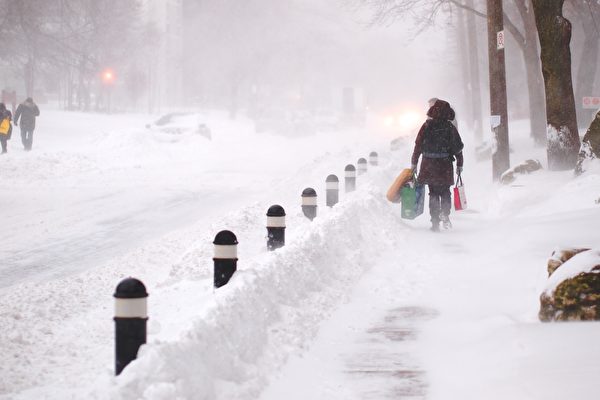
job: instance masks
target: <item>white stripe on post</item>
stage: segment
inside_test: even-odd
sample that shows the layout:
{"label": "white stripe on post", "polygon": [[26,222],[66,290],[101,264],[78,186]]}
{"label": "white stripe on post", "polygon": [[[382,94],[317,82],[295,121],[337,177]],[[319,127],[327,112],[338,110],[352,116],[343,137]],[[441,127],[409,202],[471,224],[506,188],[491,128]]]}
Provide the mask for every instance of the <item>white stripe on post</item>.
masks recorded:
{"label": "white stripe on post", "polygon": [[302,197],[302,205],[305,206],[317,206],[317,197]]}
{"label": "white stripe on post", "polygon": [[147,318],[147,298],[115,298],[115,312],[114,316],[117,318]]}
{"label": "white stripe on post", "polygon": [[350,178],[355,178],[356,176],[356,171],[345,171],[345,177]]}
{"label": "white stripe on post", "polygon": [[214,245],[214,258],[219,259],[237,259],[237,245]]}
{"label": "white stripe on post", "polygon": [[267,219],[267,227],[273,227],[277,228],[286,227],[285,222],[285,216],[281,217],[276,217],[268,216]]}
{"label": "white stripe on post", "polygon": [[326,182],[326,190],[338,190],[339,188],[339,182]]}

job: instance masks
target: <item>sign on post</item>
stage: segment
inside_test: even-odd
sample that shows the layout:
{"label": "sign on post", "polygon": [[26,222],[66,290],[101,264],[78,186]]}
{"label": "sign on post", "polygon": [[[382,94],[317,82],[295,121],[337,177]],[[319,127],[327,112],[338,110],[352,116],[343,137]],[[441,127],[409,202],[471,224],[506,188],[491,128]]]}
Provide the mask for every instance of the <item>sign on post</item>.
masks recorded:
{"label": "sign on post", "polygon": [[497,32],[497,50],[500,50],[505,48],[505,37],[504,30]]}
{"label": "sign on post", "polygon": [[490,116],[490,122],[492,130],[500,126],[501,124],[501,116],[499,115],[494,115]]}
{"label": "sign on post", "polygon": [[582,101],[582,105],[584,109],[599,109],[600,107],[600,97],[593,97],[589,96],[587,97],[583,97]]}

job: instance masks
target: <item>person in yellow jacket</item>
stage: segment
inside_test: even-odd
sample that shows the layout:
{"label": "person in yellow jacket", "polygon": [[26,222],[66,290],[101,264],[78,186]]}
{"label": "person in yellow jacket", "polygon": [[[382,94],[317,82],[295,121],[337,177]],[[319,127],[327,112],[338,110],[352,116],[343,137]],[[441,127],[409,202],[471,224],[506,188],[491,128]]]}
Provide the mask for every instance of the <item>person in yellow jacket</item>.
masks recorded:
{"label": "person in yellow jacket", "polygon": [[11,138],[12,130],[12,123],[11,125],[12,114],[6,107],[4,103],[0,103],[0,136],[1,154],[7,153],[7,141]]}

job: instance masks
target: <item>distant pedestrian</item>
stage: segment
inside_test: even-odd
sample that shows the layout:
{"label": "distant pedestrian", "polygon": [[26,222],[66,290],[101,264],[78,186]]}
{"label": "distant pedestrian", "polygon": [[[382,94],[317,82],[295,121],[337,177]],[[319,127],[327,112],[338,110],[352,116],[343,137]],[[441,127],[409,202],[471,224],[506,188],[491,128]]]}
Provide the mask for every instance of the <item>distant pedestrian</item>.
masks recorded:
{"label": "distant pedestrian", "polygon": [[442,221],[444,228],[448,229],[452,227],[449,217],[451,209],[451,199],[450,186],[454,184],[453,169],[453,162],[456,156],[457,166],[457,174],[462,173],[463,163],[463,157],[462,150],[464,146],[456,128],[451,122],[455,116],[455,112],[446,101],[437,99],[427,113],[428,118],[421,128],[417,136],[411,161],[412,169],[416,172],[419,157],[423,156],[417,180],[420,183],[429,185],[429,207],[432,225],[431,230],[439,232],[439,225]]}
{"label": "distant pedestrian", "polygon": [[40,113],[38,106],[34,103],[33,99],[30,97],[18,106],[15,115],[15,126],[18,126],[20,118],[20,126],[22,142],[25,150],[28,151],[32,149],[33,135],[35,127],[36,117],[38,117]]}
{"label": "distant pedestrian", "polygon": [[11,138],[12,132],[12,123],[11,125],[12,114],[6,107],[4,103],[0,103],[0,138],[1,154],[7,153],[7,141]]}

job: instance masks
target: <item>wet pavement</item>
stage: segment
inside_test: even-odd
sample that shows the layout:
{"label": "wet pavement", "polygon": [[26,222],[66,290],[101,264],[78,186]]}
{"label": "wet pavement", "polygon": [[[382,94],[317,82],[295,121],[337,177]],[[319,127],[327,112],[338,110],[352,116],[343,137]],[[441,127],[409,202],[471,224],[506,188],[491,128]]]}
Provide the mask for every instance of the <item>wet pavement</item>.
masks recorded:
{"label": "wet pavement", "polygon": [[351,355],[345,356],[346,374],[356,385],[362,399],[426,399],[428,386],[426,374],[419,362],[412,357],[414,345],[419,335],[419,324],[435,318],[437,314],[436,310],[420,307],[399,307],[388,311],[385,316],[368,329],[358,340],[355,348]]}

